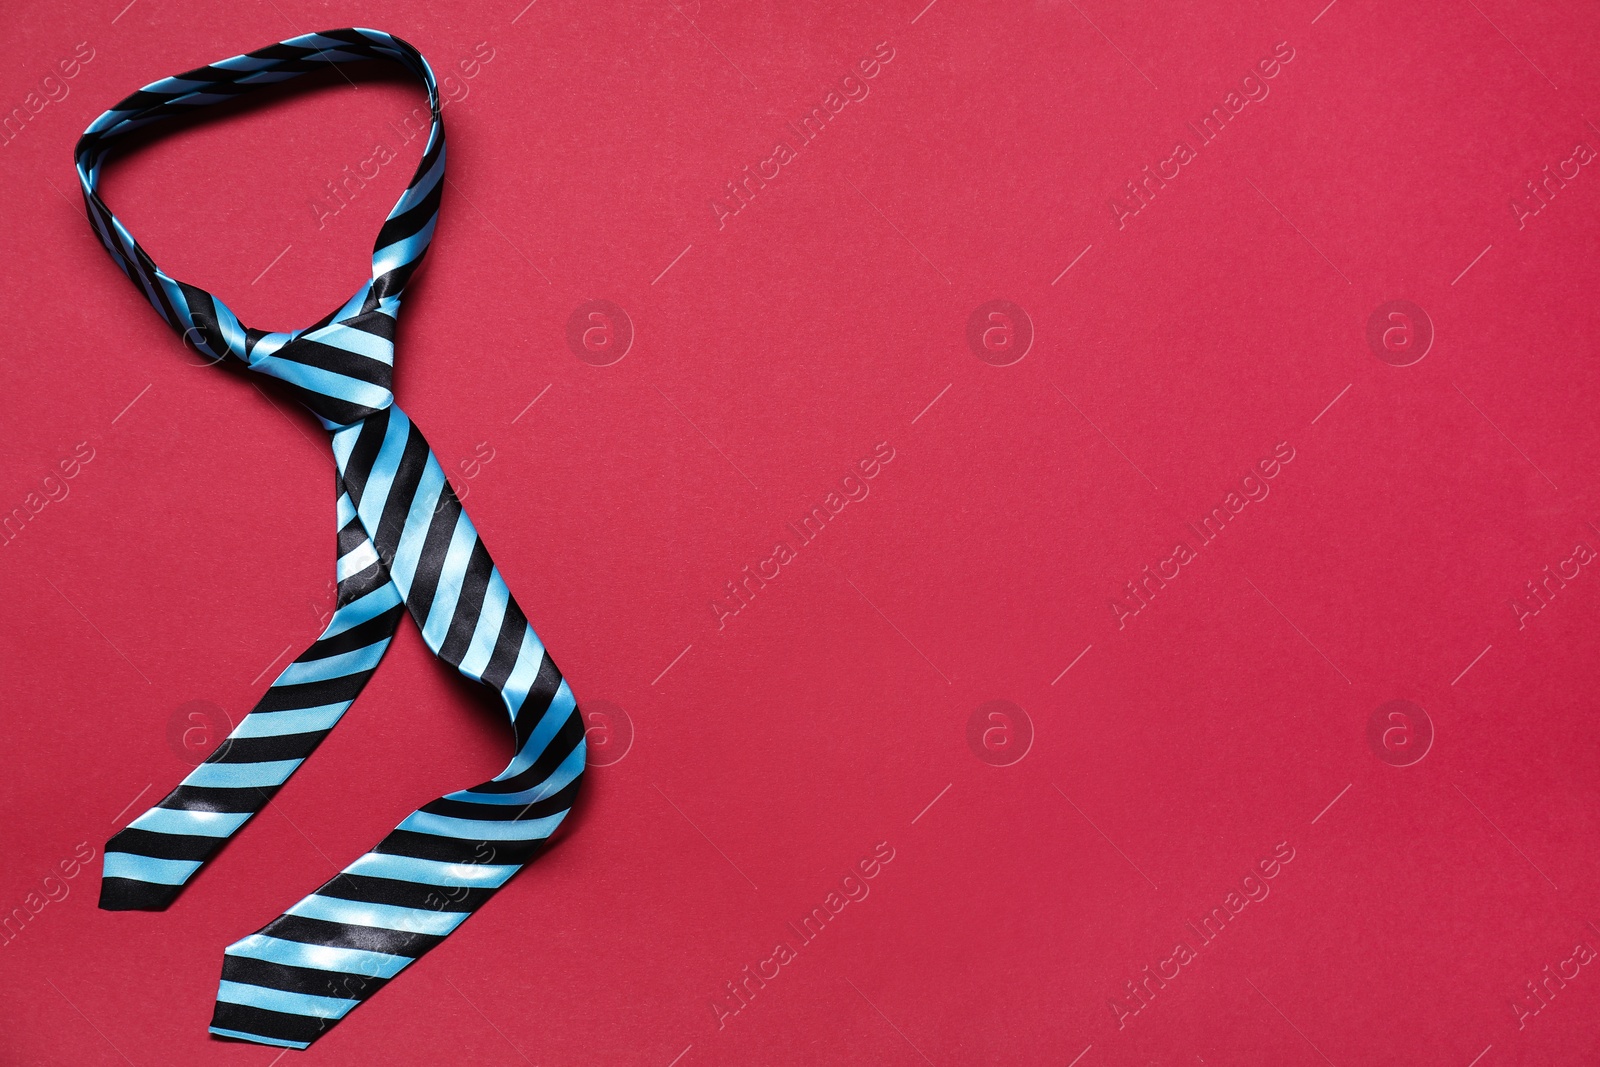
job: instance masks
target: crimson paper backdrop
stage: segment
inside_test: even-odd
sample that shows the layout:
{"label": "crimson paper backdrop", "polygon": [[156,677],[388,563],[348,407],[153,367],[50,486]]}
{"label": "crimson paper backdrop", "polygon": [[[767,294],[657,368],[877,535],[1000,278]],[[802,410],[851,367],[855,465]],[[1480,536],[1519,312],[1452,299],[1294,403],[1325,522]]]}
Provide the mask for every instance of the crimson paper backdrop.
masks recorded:
{"label": "crimson paper backdrop", "polygon": [[[511,738],[485,697],[445,675],[408,624],[367,691],[313,759],[165,914],[96,910],[103,841],[176,783],[319,629],[333,593],[333,476],[325,433],[267,383],[200,367],[114,267],[83,221],[70,148],[97,114],[144,83],[308,30],[367,24],[414,41],[441,75],[452,158],[438,239],[402,316],[397,394],[432,440],[518,597],[580,694],[595,768],[561,842],[443,945],[303,1055],[306,1063],[1304,1065],[1583,1064],[1600,1055],[1600,891],[1596,625],[1600,618],[1595,255],[1600,234],[1600,14],[1560,2],[929,3],[249,3],[61,2],[9,11],[0,38],[4,228],[0,488],[6,774],[0,776],[0,1062],[271,1065],[280,1052],[206,1036],[222,950],[319,884],[418,804],[502,767]],[[105,198],[171,274],[216,291],[257,328],[309,325],[357,288],[378,226],[420,154],[414,84],[357,68],[261,107],[175,131],[110,167]]]}

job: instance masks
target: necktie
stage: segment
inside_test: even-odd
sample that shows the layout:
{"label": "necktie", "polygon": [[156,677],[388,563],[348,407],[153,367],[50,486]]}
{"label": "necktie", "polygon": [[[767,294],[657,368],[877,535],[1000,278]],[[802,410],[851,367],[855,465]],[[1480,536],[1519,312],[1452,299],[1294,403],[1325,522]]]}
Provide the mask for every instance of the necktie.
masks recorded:
{"label": "necktie", "polygon": [[[273,796],[351,705],[377,666],[407,611],[435,656],[497,693],[510,717],[515,754],[494,779],[438,798],[408,816],[374,848],[257,932],[226,948],[211,1034],[302,1049],[457,927],[538,852],[572,807],[585,763],[584,729],[572,693],[518,606],[418,427],[395,405],[391,391],[396,317],[407,281],[420,264],[435,229],[445,166],[445,139],[434,75],[418,50],[396,37],[369,29],[342,29],[304,35],[150,84],[99,117],[84,133],[74,153],[91,225],[117,265],[188,344],[217,362],[230,357],[277,379],[330,430],[337,473],[337,607],[323,634],[284,670],[224,743],[168,796],[112,837],[105,850],[101,908],[162,910],[211,856]],[[275,334],[246,328],[219,298],[162,272],[97,195],[100,167],[120,136],[342,62],[395,61],[424,82],[432,111],[432,129],[414,177],[382,226],[374,247],[371,280],[333,313],[304,330]]]}

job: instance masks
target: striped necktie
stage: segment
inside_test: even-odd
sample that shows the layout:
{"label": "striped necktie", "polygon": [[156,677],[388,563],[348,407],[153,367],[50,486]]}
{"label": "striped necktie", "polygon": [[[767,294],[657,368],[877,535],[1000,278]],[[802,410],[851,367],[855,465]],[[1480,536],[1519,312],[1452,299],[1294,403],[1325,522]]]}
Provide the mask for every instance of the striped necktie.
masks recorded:
{"label": "striped necktie", "polygon": [[[511,719],[515,757],[496,778],[429,802],[331,880],[258,931],[226,948],[211,1034],[303,1049],[453,930],[537,853],[571,808],[585,764],[584,730],[572,693],[518,606],[418,427],[393,403],[393,340],[401,296],[434,235],[445,165],[445,139],[434,75],[416,48],[388,34],[368,29],[340,29],[298,37],[147,85],[94,121],[74,153],[90,222],[117,265],[187,343],[216,362],[231,357],[278,380],[330,430],[337,469],[337,607],[323,634],[282,672],[226,741],[167,797],[116,834],[105,847],[102,909],[164,909],[210,857],[271,798],[341,717],[375,670],[407,610],[434,655],[497,693]],[[162,272],[96,194],[100,168],[118,137],[337,63],[379,59],[397,62],[426,84],[433,124],[421,163],[375,240],[371,280],[334,313],[305,330],[273,334],[245,327],[219,298]]]}

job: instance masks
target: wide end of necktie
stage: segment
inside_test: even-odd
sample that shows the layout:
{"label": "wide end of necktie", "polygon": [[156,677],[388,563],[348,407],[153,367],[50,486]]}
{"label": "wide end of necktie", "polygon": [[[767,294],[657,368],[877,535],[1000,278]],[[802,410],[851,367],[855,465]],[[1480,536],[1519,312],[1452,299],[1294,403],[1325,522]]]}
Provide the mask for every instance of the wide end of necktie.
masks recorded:
{"label": "wide end of necktie", "polygon": [[[417,49],[379,30],[349,28],[304,35],[144,86],[95,121],[80,140],[75,156],[88,220],[115,262],[191,348],[217,362],[229,357],[280,381],[330,430],[338,478],[338,605],[321,636],[281,673],[230,736],[171,793],[113,837],[106,848],[100,907],[107,910],[161,910],[222,846],[267,804],[357,698],[407,613],[416,621],[427,649],[462,676],[494,690],[509,717],[515,752],[507,768],[488,782],[451,792],[414,811],[371,850],[260,930],[226,948],[210,1033],[217,1037],[303,1050],[459,926],[541,850],[574,804],[586,763],[585,726],[574,695],[514,598],[422,433],[393,401],[395,319],[408,281],[420,266],[434,231],[444,184],[445,139],[438,85]],[[423,81],[433,122],[416,172],[374,240],[371,279],[333,313],[301,331],[267,332],[249,328],[215,295],[162,273],[97,193],[100,170],[118,137],[326,66],[363,60],[396,60]]]}

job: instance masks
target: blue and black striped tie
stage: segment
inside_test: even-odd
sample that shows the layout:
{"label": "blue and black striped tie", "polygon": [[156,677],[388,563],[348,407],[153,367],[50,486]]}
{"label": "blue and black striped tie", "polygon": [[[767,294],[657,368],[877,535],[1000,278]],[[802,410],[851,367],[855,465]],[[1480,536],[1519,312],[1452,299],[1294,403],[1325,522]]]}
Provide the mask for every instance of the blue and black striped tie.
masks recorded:
{"label": "blue and black striped tie", "polygon": [[[216,361],[231,357],[282,382],[330,430],[337,469],[337,609],[323,634],[284,671],[226,741],[166,798],[113,837],[106,847],[100,907],[111,910],[165,908],[210,857],[274,795],[349,707],[377,666],[407,610],[437,657],[498,693],[512,722],[516,755],[493,780],[449,794],[415,811],[369,852],[257,932],[226,948],[212,1034],[303,1049],[459,925],[538,852],[573,804],[585,764],[584,730],[573,695],[515,601],[418,427],[393,403],[393,340],[401,296],[433,237],[444,176],[445,139],[434,75],[416,48],[388,34],[368,29],[343,29],[305,35],[147,85],[93,122],[75,148],[90,223],[118,266],[190,346]],[[101,167],[118,137],[334,64],[365,60],[396,61],[425,83],[433,125],[420,165],[375,240],[371,281],[331,315],[303,331],[270,333],[246,328],[219,298],[164,274],[106,207],[96,191]]]}

